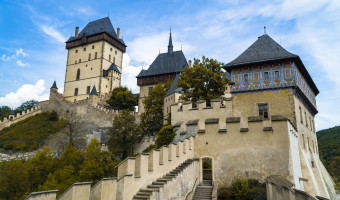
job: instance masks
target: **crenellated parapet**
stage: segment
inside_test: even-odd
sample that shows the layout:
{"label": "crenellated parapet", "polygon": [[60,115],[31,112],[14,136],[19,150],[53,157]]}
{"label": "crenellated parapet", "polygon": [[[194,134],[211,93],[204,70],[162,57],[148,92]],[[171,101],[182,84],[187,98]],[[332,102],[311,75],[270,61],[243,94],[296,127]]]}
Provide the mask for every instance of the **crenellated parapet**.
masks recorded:
{"label": "crenellated parapet", "polygon": [[[162,188],[161,195],[169,196],[168,194],[174,186],[184,187],[176,183],[189,175],[196,178],[198,175],[198,162],[194,162],[194,137],[190,137],[181,141],[164,146],[158,149],[154,149],[147,153],[142,153],[135,157],[129,157],[116,166],[118,169],[118,176],[114,178],[105,178],[100,181],[91,188],[91,182],[75,183],[66,190],[57,200],[79,200],[77,199],[98,200],[114,199],[125,200],[132,199],[141,190],[148,190],[152,193],[154,191],[159,193]],[[153,183],[161,178],[163,185],[153,187]],[[27,198],[33,200],[32,196],[39,194],[44,194],[44,192],[36,192],[30,194]],[[34,198],[34,200],[44,200],[44,195],[39,195],[38,198]],[[187,186],[188,192],[194,186],[192,182]],[[191,181],[195,183],[195,179],[189,177]],[[54,198],[49,198],[49,200],[55,200],[55,195]],[[180,176],[178,180],[175,177]]]}
{"label": "crenellated parapet", "polygon": [[32,108],[25,111],[22,111],[22,113],[18,113],[15,115],[9,115],[8,118],[4,118],[1,122],[0,120],[0,130],[1,130],[6,127],[8,127],[12,124],[16,123],[23,120],[27,118],[35,115],[42,112],[42,109],[40,105],[39,106],[33,107]]}

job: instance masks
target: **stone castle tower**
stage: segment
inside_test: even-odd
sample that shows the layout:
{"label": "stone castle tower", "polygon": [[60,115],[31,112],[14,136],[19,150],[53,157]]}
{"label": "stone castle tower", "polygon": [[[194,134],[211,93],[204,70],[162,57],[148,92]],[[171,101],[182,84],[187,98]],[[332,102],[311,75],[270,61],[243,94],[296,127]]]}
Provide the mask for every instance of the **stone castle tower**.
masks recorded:
{"label": "stone castle tower", "polygon": [[88,23],[83,30],[79,33],[79,27],[76,27],[75,32],[75,36],[70,37],[66,42],[66,48],[68,52],[64,89],[64,97],[69,101],[77,101],[88,98],[92,88],[96,88],[98,95],[103,96],[109,95],[112,89],[121,85],[122,64],[123,54],[126,50],[126,46],[124,42],[120,37],[120,30],[118,27],[116,33],[108,16],[107,17],[94,21]]}

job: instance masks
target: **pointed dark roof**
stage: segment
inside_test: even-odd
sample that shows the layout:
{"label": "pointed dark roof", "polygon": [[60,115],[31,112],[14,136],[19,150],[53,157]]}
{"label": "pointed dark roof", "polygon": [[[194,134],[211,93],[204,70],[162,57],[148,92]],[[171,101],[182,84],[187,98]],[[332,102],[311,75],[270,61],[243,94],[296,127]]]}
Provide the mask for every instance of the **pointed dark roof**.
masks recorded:
{"label": "pointed dark roof", "polygon": [[223,66],[224,69],[229,72],[232,68],[252,64],[261,63],[273,61],[280,61],[290,59],[294,60],[297,66],[309,84],[316,95],[320,92],[319,91],[307,70],[303,63],[298,55],[291,53],[286,50],[268,35],[264,34],[257,39],[254,43],[239,56],[237,58]]}
{"label": "pointed dark roof", "polygon": [[56,81],[54,81],[52,87],[49,89],[58,89],[56,83]]}
{"label": "pointed dark roof", "polygon": [[178,88],[177,85],[178,80],[181,74],[179,73],[178,73],[172,83],[170,87],[165,96],[168,96],[174,93],[180,93],[182,88]]}
{"label": "pointed dark roof", "polygon": [[94,85],[90,94],[91,95],[98,95],[95,85]]}
{"label": "pointed dark roof", "polygon": [[124,39],[118,39],[114,28],[109,17],[104,17],[106,18],[99,19],[88,23],[83,30],[79,33],[77,38],[76,38],[72,36],[65,42],[70,42],[76,40],[81,39],[84,32],[87,37],[90,36],[105,32],[106,33],[117,40],[125,46],[126,46],[123,40]]}
{"label": "pointed dark roof", "polygon": [[147,70],[141,70],[141,71],[137,77],[138,78],[144,77],[171,73],[177,73],[181,72],[184,68],[188,66],[187,60],[186,59],[182,51],[181,50],[179,51],[175,51],[172,53],[163,53],[159,54]]}
{"label": "pointed dark roof", "polygon": [[234,60],[225,65],[224,68],[230,67],[238,65],[242,65],[262,62],[282,59],[293,58],[298,57],[298,56],[294,54],[289,52],[272,39],[269,35],[265,34],[261,36],[254,42],[254,43],[239,56]]}
{"label": "pointed dark roof", "polygon": [[168,47],[168,53],[173,53],[173,48],[172,41],[171,28],[170,30],[169,42]]}
{"label": "pointed dark roof", "polygon": [[111,70],[113,70],[120,74],[121,74],[121,73],[118,68],[115,64],[116,63],[112,63],[110,67],[109,66],[108,71]]}

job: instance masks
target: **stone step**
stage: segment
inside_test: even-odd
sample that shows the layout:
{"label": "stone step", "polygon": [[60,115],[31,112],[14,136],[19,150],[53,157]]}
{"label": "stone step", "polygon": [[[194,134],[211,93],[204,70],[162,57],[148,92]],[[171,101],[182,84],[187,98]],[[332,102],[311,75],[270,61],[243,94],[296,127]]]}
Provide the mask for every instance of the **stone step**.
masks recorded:
{"label": "stone step", "polygon": [[160,179],[157,179],[158,182],[168,182],[168,179],[158,178]]}
{"label": "stone step", "polygon": [[151,193],[154,191],[151,189],[143,188],[138,191],[142,192],[146,192]]}
{"label": "stone step", "polygon": [[167,183],[168,182],[159,182],[155,181],[151,183],[153,184],[151,185],[163,185]]}
{"label": "stone step", "polygon": [[137,192],[137,194],[135,195],[142,196],[151,196],[152,194],[153,193],[145,192]]}
{"label": "stone step", "polygon": [[138,195],[136,195],[132,198],[135,199],[140,199],[147,200],[151,198],[147,197]]}
{"label": "stone step", "polygon": [[163,187],[163,185],[149,185],[146,187],[151,188],[156,188],[157,189]]}

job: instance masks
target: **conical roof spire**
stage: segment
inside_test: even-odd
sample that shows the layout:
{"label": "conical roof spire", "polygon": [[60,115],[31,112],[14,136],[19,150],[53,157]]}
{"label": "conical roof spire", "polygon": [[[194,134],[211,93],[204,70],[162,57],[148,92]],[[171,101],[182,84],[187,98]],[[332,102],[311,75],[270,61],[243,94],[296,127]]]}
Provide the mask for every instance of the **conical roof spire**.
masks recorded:
{"label": "conical roof spire", "polygon": [[49,89],[58,89],[56,83],[56,81],[54,81],[52,87]]}
{"label": "conical roof spire", "polygon": [[90,94],[91,95],[98,95],[95,85],[94,85]]}
{"label": "conical roof spire", "polygon": [[168,53],[172,53],[173,51],[172,39],[171,30],[171,26],[170,29],[170,34],[168,48]]}

